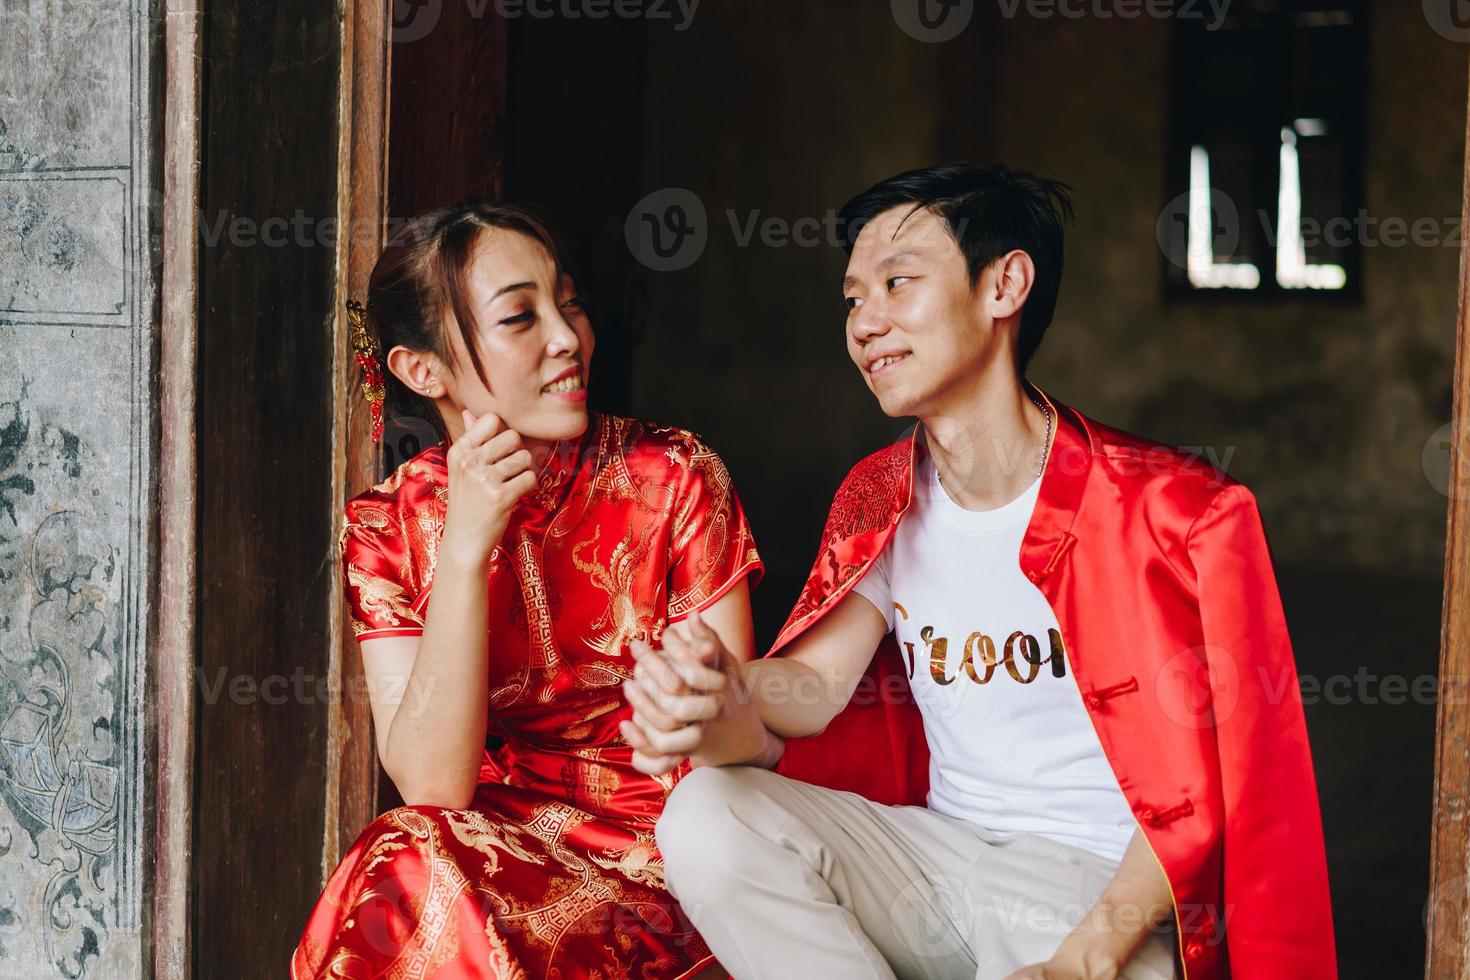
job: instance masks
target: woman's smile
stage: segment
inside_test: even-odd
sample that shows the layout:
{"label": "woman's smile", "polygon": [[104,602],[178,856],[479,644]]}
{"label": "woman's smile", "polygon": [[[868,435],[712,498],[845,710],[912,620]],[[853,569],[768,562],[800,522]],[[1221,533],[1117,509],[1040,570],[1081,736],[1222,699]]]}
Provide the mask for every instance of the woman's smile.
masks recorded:
{"label": "woman's smile", "polygon": [[542,394],[558,398],[568,402],[579,404],[584,403],[587,399],[587,392],[582,370],[579,366],[569,368],[541,389]]}

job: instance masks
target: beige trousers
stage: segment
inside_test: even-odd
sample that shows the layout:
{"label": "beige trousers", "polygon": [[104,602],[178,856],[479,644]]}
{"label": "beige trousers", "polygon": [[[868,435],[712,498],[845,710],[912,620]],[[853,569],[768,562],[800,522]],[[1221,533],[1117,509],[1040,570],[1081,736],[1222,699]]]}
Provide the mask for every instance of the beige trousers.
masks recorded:
{"label": "beige trousers", "polygon": [[[675,788],[656,827],[668,885],[723,965],[738,980],[848,978],[969,978],[999,980],[1027,964],[1045,961],[1096,900],[1117,866],[1106,858],[1038,836],[995,837],[972,823],[923,808],[882,806],[855,794],[818,787],[751,767],[697,768]],[[1121,974],[1124,980],[1174,980],[1172,931],[1154,932]]]}

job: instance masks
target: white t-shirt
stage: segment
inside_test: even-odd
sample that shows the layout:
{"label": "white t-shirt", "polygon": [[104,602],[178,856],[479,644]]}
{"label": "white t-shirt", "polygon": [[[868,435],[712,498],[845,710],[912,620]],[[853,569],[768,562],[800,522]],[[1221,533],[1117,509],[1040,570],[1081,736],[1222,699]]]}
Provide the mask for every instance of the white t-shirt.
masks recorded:
{"label": "white t-shirt", "polygon": [[1021,573],[1018,553],[1039,493],[1040,478],[1009,504],[990,511],[968,511],[955,503],[939,483],[932,461],[925,457],[917,468],[913,501],[884,552],[854,588],[882,613],[899,641],[931,751],[929,806],[935,811],[972,821],[998,835],[1037,834],[1119,861],[1137,823],[1102,750],[1066,656],[1055,616],[1040,590]]}

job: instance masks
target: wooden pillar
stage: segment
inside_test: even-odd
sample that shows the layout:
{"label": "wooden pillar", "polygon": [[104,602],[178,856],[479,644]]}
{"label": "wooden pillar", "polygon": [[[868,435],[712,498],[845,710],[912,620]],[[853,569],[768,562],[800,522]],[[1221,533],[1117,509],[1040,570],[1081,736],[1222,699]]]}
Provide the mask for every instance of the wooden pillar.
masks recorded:
{"label": "wooden pillar", "polygon": [[[491,5],[476,12],[472,5],[450,4],[406,9],[407,21],[391,19],[390,5],[367,0],[350,0],[345,4],[338,165],[338,223],[343,232],[338,245],[334,329],[333,423],[334,447],[328,527],[339,529],[346,500],[368,488],[421,445],[411,437],[400,442],[389,428],[389,453],[371,443],[369,410],[358,388],[358,369],[352,358],[344,310],[347,299],[365,300],[370,272],[388,235],[404,220],[424,210],[471,197],[497,197],[502,185],[505,99],[506,29]],[[361,654],[350,632],[335,551],[331,558],[333,590],[330,611],[330,676],[334,679],[328,726],[327,814],[321,858],[324,879],[363,826],[398,799],[391,783],[379,779],[370,707],[361,683]]]}
{"label": "wooden pillar", "polygon": [[[345,303],[352,298],[364,299],[370,271],[380,252],[385,234],[388,112],[387,91],[391,52],[389,6],[369,0],[349,0],[344,9],[338,168],[338,238],[334,308],[332,402],[333,444],[331,492],[324,520],[334,533],[333,551],[329,559],[333,583],[338,583],[335,531],[340,527],[344,502],[376,481],[380,454],[371,441],[371,414],[358,389],[358,372],[350,352],[350,330],[345,317]],[[373,743],[370,705],[355,680],[363,672],[358,647],[346,624],[345,596],[339,585],[331,593],[329,626],[330,676],[335,680],[328,720],[326,816],[321,861],[323,883],[355,836],[376,814],[377,762]]]}
{"label": "wooden pillar", "polygon": [[201,0],[166,0],[163,28],[165,78],[162,167],[163,181],[160,366],[159,557],[156,648],[152,661],[152,696],[157,735],[156,754],[152,975],[183,978],[191,973],[190,863],[193,816],[196,527],[195,374],[197,363],[200,36]]}
{"label": "wooden pillar", "polygon": [[[1432,980],[1470,979],[1470,832],[1470,249],[1462,242],[1453,393],[1451,459],[1444,587],[1430,894],[1426,910],[1427,947],[1426,976]],[[1470,226],[1470,131],[1467,127],[1464,192],[1461,228]]]}
{"label": "wooden pillar", "polygon": [[202,978],[281,974],[321,889],[318,877],[326,806],[331,604],[340,590],[332,556],[333,389],[338,139],[342,14],[337,0],[266,4],[245,0],[206,0],[202,42],[197,402],[196,703],[192,877],[193,974]]}

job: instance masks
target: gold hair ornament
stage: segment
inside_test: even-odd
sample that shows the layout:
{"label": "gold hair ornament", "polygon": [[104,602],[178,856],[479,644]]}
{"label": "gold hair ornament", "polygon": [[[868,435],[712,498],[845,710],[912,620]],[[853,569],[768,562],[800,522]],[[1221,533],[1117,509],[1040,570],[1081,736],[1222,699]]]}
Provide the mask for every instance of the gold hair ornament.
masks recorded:
{"label": "gold hair ornament", "polygon": [[350,340],[354,356],[362,372],[360,385],[363,395],[370,405],[373,419],[372,438],[375,443],[381,442],[384,428],[383,408],[386,392],[385,382],[378,346],[368,326],[366,308],[357,300],[349,300],[346,304],[347,315],[351,328]]}

